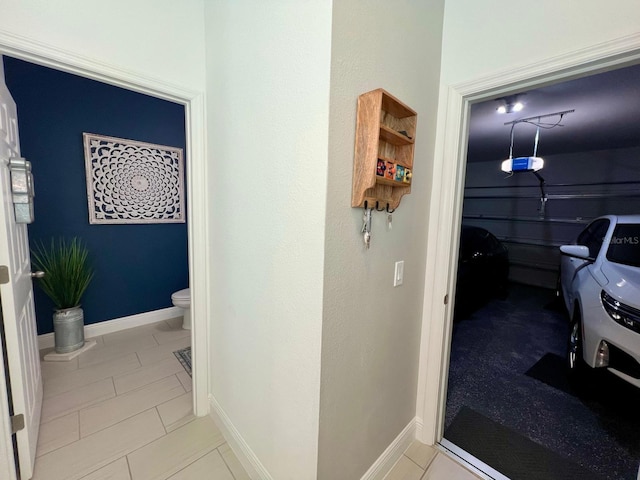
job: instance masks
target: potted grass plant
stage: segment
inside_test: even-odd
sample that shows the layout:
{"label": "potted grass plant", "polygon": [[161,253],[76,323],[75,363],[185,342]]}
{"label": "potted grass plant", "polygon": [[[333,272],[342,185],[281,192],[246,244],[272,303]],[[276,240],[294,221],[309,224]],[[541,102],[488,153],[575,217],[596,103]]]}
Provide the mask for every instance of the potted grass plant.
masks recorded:
{"label": "potted grass plant", "polygon": [[84,315],[81,306],[81,299],[93,277],[94,273],[88,262],[88,250],[85,244],[75,236],[70,241],[60,237],[56,242],[53,238],[50,244],[38,243],[32,249],[32,262],[35,268],[44,272],[44,276],[37,279],[38,285],[53,302],[55,307],[53,318],[55,345],[55,353],[70,353],[84,346]]}

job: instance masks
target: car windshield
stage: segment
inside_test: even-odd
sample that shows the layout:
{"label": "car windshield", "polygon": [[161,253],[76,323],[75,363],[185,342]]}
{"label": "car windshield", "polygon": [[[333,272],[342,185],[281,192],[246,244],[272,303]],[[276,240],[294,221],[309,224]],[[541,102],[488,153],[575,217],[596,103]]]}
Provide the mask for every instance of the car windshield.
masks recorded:
{"label": "car windshield", "polygon": [[636,267],[640,267],[640,224],[619,224],[615,227],[606,256],[608,260],[613,262],[632,266]]}

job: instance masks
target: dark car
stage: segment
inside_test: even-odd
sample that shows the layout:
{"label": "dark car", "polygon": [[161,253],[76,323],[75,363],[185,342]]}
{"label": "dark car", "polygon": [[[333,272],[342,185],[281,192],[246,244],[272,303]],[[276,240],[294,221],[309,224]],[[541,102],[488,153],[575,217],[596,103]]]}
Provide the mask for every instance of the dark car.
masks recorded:
{"label": "dark car", "polygon": [[483,228],[463,225],[461,233],[457,274],[455,309],[454,318],[459,319],[469,315],[492,298],[506,296],[509,269],[508,250],[493,234]]}

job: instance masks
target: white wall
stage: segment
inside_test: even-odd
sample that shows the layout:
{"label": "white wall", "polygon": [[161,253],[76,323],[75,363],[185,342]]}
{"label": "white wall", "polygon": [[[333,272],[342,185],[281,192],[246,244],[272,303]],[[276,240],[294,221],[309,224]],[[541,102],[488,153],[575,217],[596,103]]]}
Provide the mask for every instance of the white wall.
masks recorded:
{"label": "white wall", "polygon": [[212,358],[211,392],[216,415],[224,415],[236,436],[235,441],[247,448],[264,474],[276,479],[308,480],[316,477],[320,380],[320,367],[329,110],[329,80],[331,33],[331,2],[239,0],[206,2],[209,149],[211,205],[215,218],[211,223],[212,288],[210,293],[213,310],[210,341]]}
{"label": "white wall", "polygon": [[[331,103],[326,226],[320,434],[318,479],[359,479],[391,443],[414,418],[426,239],[426,228],[437,100],[443,1],[416,2],[409,0],[391,2],[380,0],[365,2],[353,0],[334,2],[331,71]],[[360,232],[363,211],[350,207],[357,96],[381,86],[418,112],[412,193],[403,198],[393,217],[393,230],[387,230],[385,213],[373,212],[371,249],[365,250]],[[398,260],[405,260],[404,286],[393,288],[394,263]]]}
{"label": "white wall", "polygon": [[203,0],[188,0],[177,2],[170,0],[106,0],[58,0],[54,2],[43,0],[0,0],[0,34],[17,35],[65,52],[70,52],[138,75],[154,78],[187,89],[202,91],[204,86],[204,24],[202,18]]}
{"label": "white wall", "polygon": [[[501,89],[501,82],[516,82],[522,86],[525,81],[513,73],[529,71],[536,75],[547,74],[547,67],[562,68],[574,67],[562,56],[626,36],[639,33],[640,3],[634,0],[620,0],[604,3],[599,0],[541,0],[537,2],[514,2],[506,0],[490,0],[482,2],[470,2],[466,0],[446,0],[442,52],[441,81],[431,202],[431,218],[428,228],[429,244],[427,254],[425,301],[422,341],[418,413],[425,423],[424,441],[431,442],[438,437],[438,406],[443,369],[442,356],[447,354],[446,307],[441,301],[448,289],[449,254],[458,245],[450,239],[452,226],[458,221],[455,189],[463,169],[458,157],[458,142],[467,140],[460,128],[462,123],[461,92],[495,91]],[[589,51],[579,58],[597,59],[596,51]]]}
{"label": "white wall", "polygon": [[534,2],[515,2],[507,0],[488,0],[480,2],[470,2],[466,0],[446,0],[442,60],[442,82],[449,85],[481,77],[500,70],[534,63],[548,58],[637,32],[640,4],[635,0],[616,0],[606,3],[599,0],[541,0]]}

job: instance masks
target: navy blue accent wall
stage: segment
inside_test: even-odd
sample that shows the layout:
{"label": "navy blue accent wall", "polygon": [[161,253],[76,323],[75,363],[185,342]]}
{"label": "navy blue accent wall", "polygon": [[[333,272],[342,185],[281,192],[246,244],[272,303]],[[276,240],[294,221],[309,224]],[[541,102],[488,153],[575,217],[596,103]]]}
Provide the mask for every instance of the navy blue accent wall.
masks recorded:
{"label": "navy blue accent wall", "polygon": [[[52,237],[81,237],[87,244],[96,274],[82,301],[86,324],[171,307],[171,293],[188,286],[187,224],[89,225],[82,132],[86,132],[171,146],[185,149],[185,117],[184,106],[4,56],[6,83],[17,105],[22,156],[31,161],[35,182],[35,222],[29,226],[30,242],[39,241],[49,242]],[[52,332],[53,304],[36,285],[34,292],[39,335]]]}

